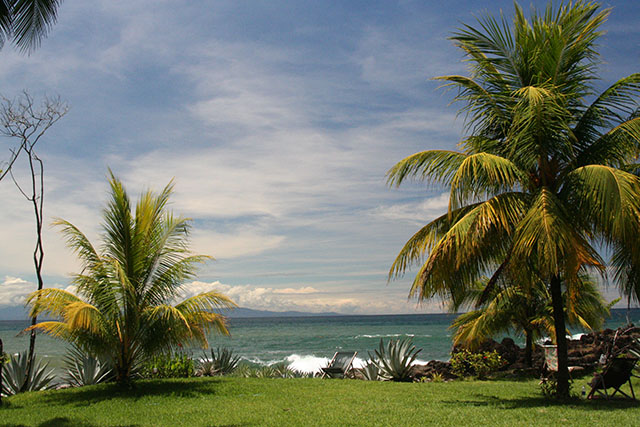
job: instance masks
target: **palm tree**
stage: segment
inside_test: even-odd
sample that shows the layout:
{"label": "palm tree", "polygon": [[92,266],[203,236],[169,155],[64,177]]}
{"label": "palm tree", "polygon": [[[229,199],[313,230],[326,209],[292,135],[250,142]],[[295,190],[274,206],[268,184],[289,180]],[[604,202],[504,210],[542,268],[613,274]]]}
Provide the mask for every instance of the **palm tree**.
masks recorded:
{"label": "palm tree", "polygon": [[[502,278],[489,294],[485,295],[486,279],[480,283],[476,290],[471,290],[466,298],[474,309],[458,316],[451,327],[455,332],[452,339],[454,346],[461,346],[473,349],[487,339],[500,333],[514,332],[523,334],[525,338],[525,361],[527,366],[531,368],[534,341],[545,336],[556,337],[552,313],[551,297],[548,288],[532,274],[528,278],[534,278],[533,283],[523,282],[522,276],[511,273],[507,282]],[[563,293],[563,299],[566,310],[567,322],[569,326],[590,330],[596,330],[602,327],[605,317],[609,316],[611,304],[607,304],[599,291],[597,284],[589,276],[581,275],[579,284],[571,288],[572,294]]]}
{"label": "palm tree", "polygon": [[389,184],[399,185],[412,176],[450,187],[449,212],[421,228],[403,247],[390,270],[390,278],[402,275],[413,263],[422,263],[409,294],[423,300],[439,296],[459,305],[477,280],[489,272],[488,293],[506,270],[526,271],[526,265],[532,265],[535,273],[547,286],[551,295],[559,365],[557,395],[562,398],[568,396],[567,350],[562,294],[563,287],[570,294],[578,283],[580,274],[593,270],[604,272],[605,264],[597,248],[636,238],[640,213],[640,179],[625,169],[639,154],[640,128],[636,100],[640,87],[640,74],[634,74],[618,81],[597,96],[592,82],[596,79],[597,54],[593,45],[601,34],[598,29],[610,13],[595,4],[579,1],[554,10],[550,4],[542,15],[534,12],[528,21],[517,3],[512,27],[505,19],[483,18],[479,28],[464,26],[451,39],[466,53],[472,72],[471,77],[452,75],[438,78],[459,91],[454,99],[464,102],[469,135],[460,143],[461,151],[430,150],[414,154],[397,163],[388,173]]}
{"label": "palm tree", "polygon": [[11,39],[22,52],[30,52],[37,48],[42,40],[48,33],[51,27],[57,21],[57,10],[62,0],[4,0],[0,2],[0,47],[2,47],[6,41]]}
{"label": "palm tree", "polygon": [[171,182],[158,196],[149,191],[142,195],[133,214],[129,198],[121,182],[110,173],[111,200],[104,212],[102,244],[98,251],[79,229],[67,221],[58,220],[54,223],[61,227],[69,246],[76,252],[83,264],[82,272],[72,278],[78,294],[55,288],[38,290],[28,297],[32,316],[47,314],[58,320],[41,322],[32,327],[53,336],[70,341],[91,355],[107,358],[114,365],[117,382],[128,383],[135,367],[148,356],[169,350],[187,342],[196,342],[207,348],[207,331],[212,329],[224,334],[228,334],[224,318],[212,310],[236,306],[228,297],[213,291],[200,294],[173,305],[179,294],[184,281],[194,277],[196,265],[210,257],[190,254],[188,248],[189,223],[186,219],[174,216],[165,209],[173,188]]}

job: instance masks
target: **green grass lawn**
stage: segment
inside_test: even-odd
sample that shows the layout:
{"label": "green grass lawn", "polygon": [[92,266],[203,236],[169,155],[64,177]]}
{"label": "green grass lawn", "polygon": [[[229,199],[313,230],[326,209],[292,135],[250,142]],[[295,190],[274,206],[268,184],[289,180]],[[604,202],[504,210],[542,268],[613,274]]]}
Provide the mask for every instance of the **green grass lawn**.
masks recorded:
{"label": "green grass lawn", "polygon": [[[90,387],[23,394],[8,398],[0,411],[0,425],[39,425],[72,426],[115,425],[121,426],[148,425],[279,425],[474,425],[637,425],[640,418],[640,404],[628,401],[575,401],[565,404],[556,404],[541,397],[536,380],[457,381],[446,383],[410,383],[368,382],[356,380],[286,379],[267,379],[226,377],[138,381],[131,390],[121,390],[110,384]],[[589,378],[574,381],[574,389],[579,391]],[[640,381],[635,384],[640,391]]]}

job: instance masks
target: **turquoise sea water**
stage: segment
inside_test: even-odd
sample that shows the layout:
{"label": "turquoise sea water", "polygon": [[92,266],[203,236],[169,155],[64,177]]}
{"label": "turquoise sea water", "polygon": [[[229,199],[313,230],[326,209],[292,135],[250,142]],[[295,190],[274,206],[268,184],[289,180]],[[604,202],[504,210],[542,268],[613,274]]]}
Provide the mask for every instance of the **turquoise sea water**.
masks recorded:
{"label": "turquoise sea water", "polygon": [[[449,326],[456,314],[425,314],[418,315],[343,316],[305,317],[233,318],[229,320],[232,337],[210,336],[210,347],[230,347],[246,361],[262,365],[285,362],[297,369],[307,371],[317,370],[338,350],[358,350],[357,364],[362,364],[379,344],[381,338],[385,340],[412,337],[415,345],[422,350],[418,357],[419,361],[438,360],[449,360],[451,345]],[[29,337],[16,335],[28,324],[23,321],[0,321],[0,335],[6,352],[15,353],[27,349]],[[36,348],[37,354],[48,358],[56,367],[67,349],[65,343],[40,334],[37,339]],[[629,311],[629,320],[626,310],[613,310],[612,315],[605,326],[613,329],[628,323],[640,324],[640,308]],[[189,349],[196,357],[205,354],[199,349]]]}

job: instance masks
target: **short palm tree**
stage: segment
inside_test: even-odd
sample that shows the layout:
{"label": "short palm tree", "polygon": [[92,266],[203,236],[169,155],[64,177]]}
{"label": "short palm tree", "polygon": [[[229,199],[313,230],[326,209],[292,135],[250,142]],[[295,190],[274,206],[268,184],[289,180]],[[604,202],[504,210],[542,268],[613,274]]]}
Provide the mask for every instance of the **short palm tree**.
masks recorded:
{"label": "short palm tree", "polygon": [[390,278],[402,275],[413,263],[422,263],[411,288],[410,295],[423,299],[439,296],[459,305],[467,293],[482,276],[491,274],[486,288],[490,290],[506,270],[516,271],[526,265],[534,266],[536,274],[548,287],[552,301],[559,367],[557,395],[562,398],[568,395],[567,349],[561,289],[573,289],[581,273],[605,270],[605,263],[598,251],[601,246],[614,245],[623,240],[637,240],[640,211],[640,179],[627,170],[639,155],[640,127],[636,100],[640,91],[640,73],[618,80],[601,94],[595,94],[593,82],[596,78],[598,29],[609,14],[596,4],[578,1],[554,10],[550,4],[542,14],[533,12],[529,20],[516,3],[513,24],[489,17],[481,20],[479,28],[465,26],[451,38],[467,55],[471,68],[471,77],[452,75],[438,78],[459,91],[455,100],[464,102],[469,134],[461,143],[461,151],[430,150],[415,154],[399,162],[388,172],[389,184],[399,185],[410,177],[417,177],[450,187],[449,212],[421,228],[405,245],[391,267]]}
{"label": "short palm tree", "polygon": [[158,195],[148,192],[142,195],[133,213],[129,198],[121,182],[110,174],[111,200],[104,211],[103,240],[100,249],[95,248],[79,229],[67,221],[58,220],[54,223],[61,227],[69,245],[78,255],[83,265],[82,272],[72,277],[77,293],[51,288],[32,293],[28,299],[32,316],[47,314],[58,320],[41,322],[31,327],[71,342],[91,355],[107,359],[113,364],[117,381],[124,384],[130,380],[136,366],[148,356],[170,350],[191,341],[207,347],[207,332],[211,329],[228,335],[224,317],[215,313],[215,309],[236,306],[228,297],[216,292],[203,293],[173,305],[185,280],[194,277],[196,266],[210,257],[189,254],[188,245],[189,224],[186,219],[174,216],[166,208],[172,189],[171,183]]}
{"label": "short palm tree", "polygon": [[[473,309],[458,316],[450,328],[455,330],[452,344],[472,349],[487,339],[501,333],[517,332],[525,336],[525,361],[528,367],[532,367],[532,357],[534,341],[544,336],[556,337],[551,300],[548,288],[532,274],[528,278],[533,278],[534,282],[522,282],[522,276],[510,274],[508,281],[501,279],[491,290],[488,296],[485,292],[486,280],[482,281],[476,289],[469,292],[467,299]],[[582,274],[579,282],[569,289],[573,294],[563,293],[567,325],[587,330],[597,330],[602,327],[605,318],[609,316],[611,304],[607,304],[601,294],[595,281],[588,276]]]}

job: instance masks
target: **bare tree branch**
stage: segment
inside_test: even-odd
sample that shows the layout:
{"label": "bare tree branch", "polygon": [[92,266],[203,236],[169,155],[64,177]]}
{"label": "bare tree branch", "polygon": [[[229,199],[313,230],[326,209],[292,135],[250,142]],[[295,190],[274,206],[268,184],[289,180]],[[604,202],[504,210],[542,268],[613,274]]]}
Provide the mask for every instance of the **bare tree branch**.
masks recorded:
{"label": "bare tree branch", "polygon": [[[4,97],[0,97],[0,135],[7,137],[16,142],[16,146],[9,149],[10,155],[5,168],[0,171],[0,182],[8,173],[20,192],[32,205],[35,217],[36,233],[36,244],[33,254],[33,258],[39,290],[43,288],[42,268],[44,257],[44,252],[42,236],[44,196],[44,167],[42,161],[35,151],[36,146],[47,130],[68,112],[68,105],[61,101],[59,97],[51,98],[45,96],[40,106],[35,106],[33,97],[27,92],[23,91],[22,95],[12,100]],[[30,190],[26,190],[18,182],[12,172],[17,160],[23,152],[28,163],[31,180]],[[34,329],[30,333],[30,340],[27,370],[28,375],[33,365],[35,342],[36,335]],[[31,320],[32,326],[38,322],[35,315]]]}
{"label": "bare tree branch", "polygon": [[0,163],[0,182],[8,174],[21,153],[28,153],[33,150],[36,145],[47,130],[67,113],[69,108],[67,104],[61,100],[59,96],[53,97],[45,97],[38,108],[34,107],[34,99],[27,91],[23,91],[20,97],[9,99],[3,96],[0,97],[0,135],[17,140],[18,145],[9,149],[10,155],[8,160]]}

